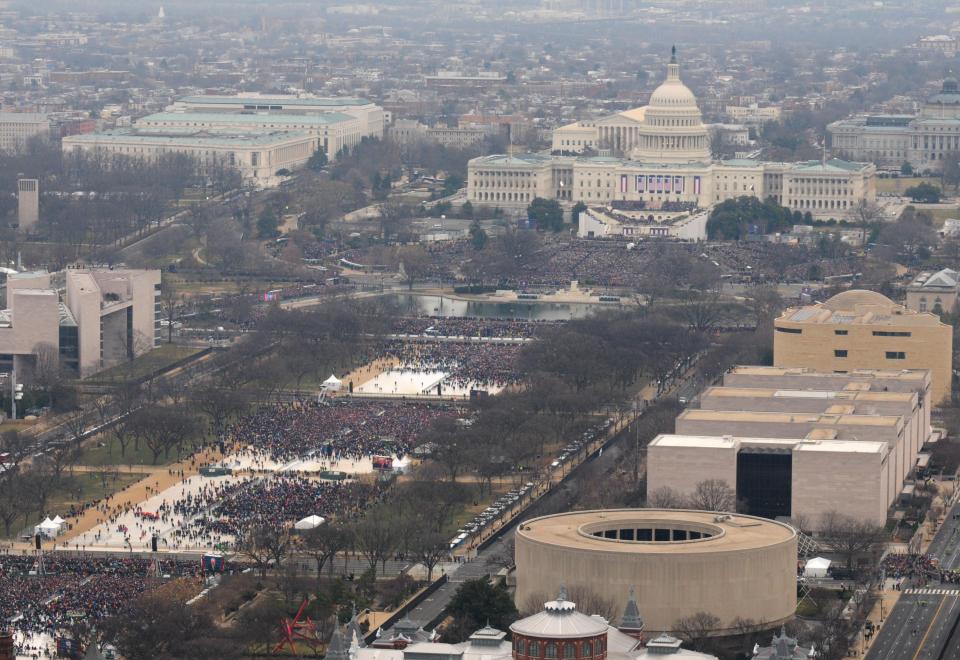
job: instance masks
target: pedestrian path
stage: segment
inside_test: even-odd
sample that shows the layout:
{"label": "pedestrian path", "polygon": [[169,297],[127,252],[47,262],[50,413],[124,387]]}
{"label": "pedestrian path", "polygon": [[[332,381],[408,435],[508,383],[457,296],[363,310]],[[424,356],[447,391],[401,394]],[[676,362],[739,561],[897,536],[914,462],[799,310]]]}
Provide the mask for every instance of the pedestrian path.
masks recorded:
{"label": "pedestrian path", "polygon": [[907,589],[903,592],[908,595],[960,595],[960,585],[952,587],[940,588],[913,588]]}

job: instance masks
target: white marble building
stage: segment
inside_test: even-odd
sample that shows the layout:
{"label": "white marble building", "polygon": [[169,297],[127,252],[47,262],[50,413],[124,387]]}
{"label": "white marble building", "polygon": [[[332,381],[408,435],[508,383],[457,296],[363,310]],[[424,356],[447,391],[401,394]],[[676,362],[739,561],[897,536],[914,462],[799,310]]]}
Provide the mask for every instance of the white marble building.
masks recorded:
{"label": "white marble building", "polygon": [[554,151],[580,153],[586,148],[608,151],[622,156],[553,156],[540,154],[494,155],[472,159],[468,167],[467,198],[475,205],[487,205],[520,211],[536,197],[595,205],[615,202],[643,202],[652,212],[683,202],[705,210],[725,200],[741,196],[771,197],[783,205],[819,219],[852,219],[861,203],[875,201],[875,165],[835,160],[794,163],[773,163],[749,159],[711,160],[708,128],[703,122],[694,94],[683,84],[675,57],[670,60],[666,81],[653,92],[649,105],[620,113],[592,122],[581,122],[556,130],[553,140]]}

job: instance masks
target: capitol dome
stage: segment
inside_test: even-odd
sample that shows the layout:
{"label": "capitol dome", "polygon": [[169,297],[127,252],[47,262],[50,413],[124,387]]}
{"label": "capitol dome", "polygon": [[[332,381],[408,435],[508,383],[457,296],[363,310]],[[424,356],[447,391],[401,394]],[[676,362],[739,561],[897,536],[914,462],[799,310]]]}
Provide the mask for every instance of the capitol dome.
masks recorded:
{"label": "capitol dome", "polygon": [[643,123],[639,130],[637,145],[631,153],[632,159],[653,163],[675,163],[708,162],[710,158],[708,128],[702,123],[702,116],[693,93],[682,81],[674,47],[668,69],[666,80],[652,93],[649,103],[645,108]]}
{"label": "capitol dome", "polygon": [[676,62],[675,49],[669,66],[667,79],[650,95],[649,108],[682,108],[693,109],[699,112],[695,95],[681,80],[679,74],[679,66]]}

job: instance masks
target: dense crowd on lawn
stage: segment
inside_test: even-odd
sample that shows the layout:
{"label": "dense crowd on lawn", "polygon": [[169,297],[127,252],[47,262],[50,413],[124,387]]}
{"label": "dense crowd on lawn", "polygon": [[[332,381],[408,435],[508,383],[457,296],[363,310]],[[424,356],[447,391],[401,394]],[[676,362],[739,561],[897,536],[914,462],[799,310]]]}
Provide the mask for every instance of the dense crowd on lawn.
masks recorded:
{"label": "dense crowd on lawn", "polygon": [[382,487],[356,482],[336,482],[312,480],[297,476],[278,476],[269,478],[258,478],[206,488],[198,496],[190,496],[161,511],[162,516],[170,511],[192,521],[189,528],[176,530],[174,535],[212,546],[235,539],[255,524],[268,524],[277,528],[284,527],[310,515],[318,515],[326,519],[351,520],[359,516],[371,502],[383,497]]}
{"label": "dense crowd on lawn", "polygon": [[[565,287],[574,279],[587,286],[638,288],[650,271],[650,264],[667,250],[686,253],[689,257],[706,259],[716,263],[722,276],[733,281],[791,282],[859,272],[863,267],[857,257],[824,255],[812,247],[758,241],[754,242],[666,243],[656,241],[637,242],[629,249],[624,241],[580,241],[547,237],[543,242],[502,272],[487,273],[483,278],[486,283],[515,287],[536,289]],[[431,250],[431,276],[452,280],[470,280],[473,269],[465,266],[469,262],[488,260],[484,253],[476,253],[465,241],[457,241],[439,250]],[[360,250],[354,257],[362,261],[364,256]]]}
{"label": "dense crowd on lawn", "polygon": [[242,419],[231,428],[231,435],[234,440],[264,452],[274,461],[286,461],[314,454],[329,459],[333,464],[342,459],[359,459],[376,455],[395,455],[402,458],[416,445],[416,439],[436,418],[451,414],[449,409],[420,403],[398,402],[379,402],[356,400],[336,400],[329,402],[314,402],[279,404],[263,409]]}
{"label": "dense crowd on lawn", "polygon": [[[15,624],[18,629],[25,632],[41,632],[68,625],[70,621],[69,613],[81,612],[89,619],[95,621],[114,614],[140,594],[160,584],[160,580],[150,577],[152,563],[149,559],[127,558],[73,558],[54,554],[44,557],[44,575],[31,575],[37,568],[35,556],[0,555],[0,622],[19,617]],[[167,576],[197,576],[200,571],[199,561],[179,562],[162,560],[160,570]]]}
{"label": "dense crowd on lawn", "polygon": [[457,317],[406,317],[393,320],[391,332],[398,334],[421,335],[428,335],[446,337],[524,338],[534,338],[544,329],[552,327],[560,323],[555,321],[540,321],[489,319]]}
{"label": "dense crowd on lawn", "polygon": [[492,386],[502,387],[519,382],[523,377],[518,365],[521,346],[517,344],[464,343],[446,342],[410,343],[397,341],[388,343],[382,347],[380,356],[396,359],[404,369],[411,370],[432,371],[439,370],[449,373],[444,384],[462,388],[469,386],[480,388]]}

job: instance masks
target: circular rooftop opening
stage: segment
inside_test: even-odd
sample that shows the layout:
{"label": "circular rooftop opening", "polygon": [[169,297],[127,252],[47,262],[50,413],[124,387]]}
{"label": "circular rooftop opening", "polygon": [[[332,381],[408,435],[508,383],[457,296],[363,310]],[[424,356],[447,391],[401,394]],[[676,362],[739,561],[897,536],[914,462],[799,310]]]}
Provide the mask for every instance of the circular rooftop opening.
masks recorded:
{"label": "circular rooftop opening", "polygon": [[582,525],[578,530],[581,535],[608,541],[634,543],[682,543],[702,541],[722,536],[726,533],[722,527],[705,523],[674,520],[601,520]]}

